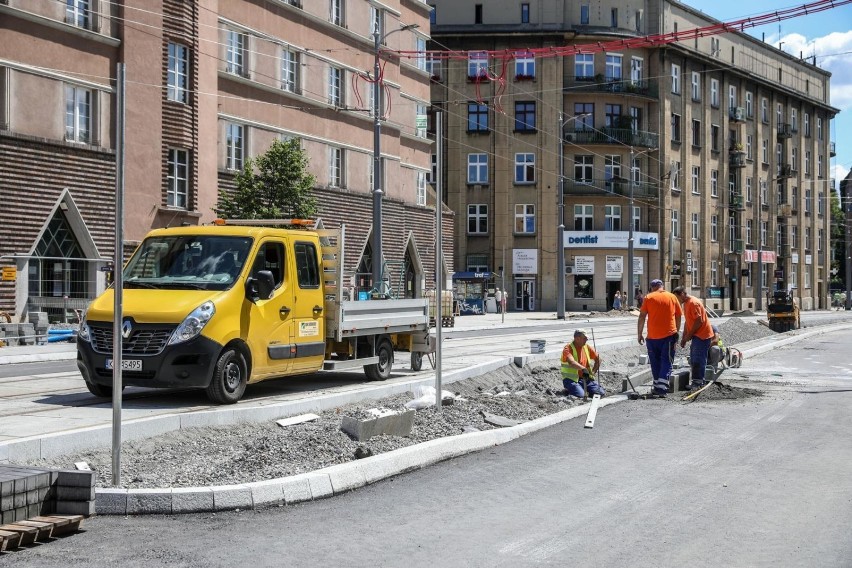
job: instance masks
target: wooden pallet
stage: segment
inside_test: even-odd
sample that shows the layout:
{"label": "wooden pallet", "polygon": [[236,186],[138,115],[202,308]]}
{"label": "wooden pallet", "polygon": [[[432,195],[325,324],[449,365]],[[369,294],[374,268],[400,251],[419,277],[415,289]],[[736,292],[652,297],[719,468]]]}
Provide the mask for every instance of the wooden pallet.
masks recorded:
{"label": "wooden pallet", "polygon": [[31,519],[0,525],[0,551],[10,550],[38,542],[46,542],[55,537],[74,532],[78,530],[84,518],[82,515],[48,515],[32,517]]}

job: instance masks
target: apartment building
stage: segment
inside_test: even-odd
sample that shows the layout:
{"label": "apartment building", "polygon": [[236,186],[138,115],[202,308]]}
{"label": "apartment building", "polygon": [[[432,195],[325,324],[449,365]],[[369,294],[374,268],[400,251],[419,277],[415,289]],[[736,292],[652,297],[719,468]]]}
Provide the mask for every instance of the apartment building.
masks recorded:
{"label": "apartment building", "polygon": [[[493,271],[505,263],[510,309],[558,310],[561,277],[567,310],[609,310],[616,290],[632,300],[635,289],[647,290],[650,280],[661,277],[669,287],[683,285],[713,308],[731,310],[765,308],[766,293],[776,288],[791,289],[805,310],[828,306],[830,158],[834,156],[828,123],[838,111],[829,102],[829,72],[743,33],[706,34],[668,43],[641,41],[648,35],[675,34],[720,23],[711,17],[674,0],[489,1],[429,0],[433,7],[430,49],[447,51],[430,57],[433,108],[445,110],[444,180],[449,206],[456,211],[456,266],[461,270]],[[559,275],[561,254],[566,274]]]}
{"label": "apartment building", "polygon": [[[0,171],[5,206],[0,211],[0,255],[9,279],[0,282],[0,309],[16,315],[45,309],[57,320],[84,306],[105,286],[105,271],[113,259],[116,161],[117,66],[126,67],[125,254],[152,228],[211,222],[220,194],[234,188],[234,175],[251,158],[266,151],[274,139],[298,139],[308,155],[324,226],[347,225],[347,273],[362,286],[371,287],[373,175],[383,191],[383,267],[399,293],[419,296],[434,278],[435,197],[427,183],[432,145],[424,123],[429,101],[429,75],[424,57],[394,55],[423,51],[429,36],[429,7],[421,0],[271,0],[259,3],[248,0],[1,0],[0,9]],[[375,29],[381,39],[380,113],[380,171],[374,172],[374,95]]]}

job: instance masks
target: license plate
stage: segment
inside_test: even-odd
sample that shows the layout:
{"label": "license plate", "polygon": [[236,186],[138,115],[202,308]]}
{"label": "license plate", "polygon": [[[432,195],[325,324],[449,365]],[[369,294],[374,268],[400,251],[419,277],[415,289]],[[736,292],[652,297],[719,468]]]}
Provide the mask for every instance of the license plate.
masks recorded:
{"label": "license plate", "polygon": [[[142,360],[138,359],[122,359],[121,366],[122,370],[135,371],[141,371],[143,367],[142,364]],[[106,359],[105,365],[108,370],[113,368],[113,359]]]}

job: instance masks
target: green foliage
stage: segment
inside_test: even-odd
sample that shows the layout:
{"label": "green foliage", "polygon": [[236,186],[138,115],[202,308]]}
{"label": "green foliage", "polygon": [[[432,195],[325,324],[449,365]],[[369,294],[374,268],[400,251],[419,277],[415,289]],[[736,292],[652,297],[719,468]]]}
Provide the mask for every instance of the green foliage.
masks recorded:
{"label": "green foliage", "polygon": [[308,159],[298,140],[293,139],[285,142],[276,139],[266,153],[246,161],[243,170],[235,176],[236,190],[231,193],[221,195],[216,213],[221,217],[227,219],[263,219],[314,218],[317,211],[317,199],[311,195],[316,179],[307,171]]}
{"label": "green foliage", "polygon": [[837,270],[836,275],[831,278],[831,285],[837,287],[843,286],[845,275],[845,225],[846,227],[845,215],[841,207],[839,196],[835,191],[830,191],[830,210],[831,216],[830,239],[830,249],[833,253],[831,261],[831,268]]}

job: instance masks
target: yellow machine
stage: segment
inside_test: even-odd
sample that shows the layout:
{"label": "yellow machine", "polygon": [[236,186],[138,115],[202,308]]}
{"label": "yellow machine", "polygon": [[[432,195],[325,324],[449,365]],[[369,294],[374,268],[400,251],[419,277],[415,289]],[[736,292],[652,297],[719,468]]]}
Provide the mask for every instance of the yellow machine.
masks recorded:
{"label": "yellow machine", "polygon": [[[389,378],[395,350],[410,351],[413,359],[434,351],[434,342],[429,333],[428,301],[424,298],[353,301],[343,292],[344,229],[327,230],[315,227],[313,222],[289,221],[286,228],[255,227],[245,220],[238,225],[219,223],[214,226],[161,229],[150,232],[123,269],[122,358],[122,384],[158,388],[204,388],[212,402],[233,404],[242,397],[247,384],[278,377],[361,367],[371,381]],[[91,393],[104,397],[112,397],[113,317],[114,293],[110,288],[92,302],[80,327],[77,364]]]}
{"label": "yellow machine", "polygon": [[800,315],[799,308],[791,294],[782,290],[775,291],[771,302],[767,307],[767,312],[769,328],[777,332],[782,332],[800,328]]}

